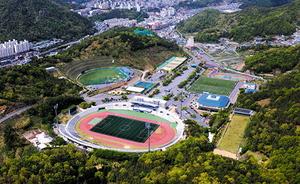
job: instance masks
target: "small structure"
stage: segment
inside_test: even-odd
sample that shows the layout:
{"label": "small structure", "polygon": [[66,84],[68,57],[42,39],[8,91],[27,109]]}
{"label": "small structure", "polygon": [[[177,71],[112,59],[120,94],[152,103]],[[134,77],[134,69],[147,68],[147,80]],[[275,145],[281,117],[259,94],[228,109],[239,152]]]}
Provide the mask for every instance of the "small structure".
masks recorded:
{"label": "small structure", "polygon": [[47,72],[54,71],[57,69],[54,67],[47,67],[49,68],[45,68]]}
{"label": "small structure", "polygon": [[130,86],[125,90],[131,92],[142,93],[145,89],[146,88],[138,87]]}
{"label": "small structure", "polygon": [[251,93],[252,92],[253,93],[258,91],[258,87],[260,87],[256,84],[252,83],[244,83],[243,87],[246,89],[245,92],[246,93]]}
{"label": "small structure", "polygon": [[221,110],[228,107],[231,104],[229,103],[230,99],[228,97],[219,95],[205,93],[204,95],[203,93],[197,101],[199,105],[197,106],[202,109],[212,110],[216,111]]}
{"label": "small structure", "polygon": [[235,108],[233,112],[235,114],[241,115],[250,116],[254,115],[256,112],[250,109],[239,108]]}
{"label": "small structure", "polygon": [[23,136],[28,140],[36,147],[41,151],[45,149],[49,144],[51,141],[52,143],[53,138],[48,135],[47,135],[42,131],[39,129],[28,133],[24,133]]}

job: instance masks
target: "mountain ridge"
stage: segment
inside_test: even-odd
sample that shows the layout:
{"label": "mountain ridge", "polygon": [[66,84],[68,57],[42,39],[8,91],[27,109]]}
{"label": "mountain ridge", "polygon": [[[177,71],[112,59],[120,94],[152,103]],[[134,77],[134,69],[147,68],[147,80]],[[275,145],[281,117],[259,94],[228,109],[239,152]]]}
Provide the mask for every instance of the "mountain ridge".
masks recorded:
{"label": "mountain ridge", "polygon": [[[274,35],[290,35],[296,31],[296,27],[300,25],[300,12],[298,11],[300,8],[300,1],[297,0],[289,4],[278,7],[271,8],[257,7],[258,6],[251,7],[232,13],[224,13],[217,10],[205,10],[190,18],[184,21],[180,22],[177,26],[180,32],[187,33],[191,33],[198,32],[195,38],[198,42],[215,41],[222,37],[227,37],[237,41],[247,41],[251,40],[255,37],[266,37]],[[204,38],[214,35],[212,39],[209,40]]]}
{"label": "mountain ridge", "polygon": [[70,40],[82,37],[88,34],[93,34],[93,25],[90,21],[83,17],[71,11],[64,6],[55,1],[47,0],[11,0],[5,1],[1,0],[0,3],[0,21],[1,19],[0,28],[1,33],[0,37],[0,41],[12,40],[13,39],[21,40],[25,39],[31,41],[38,41],[42,40],[51,39],[54,37],[59,38],[66,40]]}

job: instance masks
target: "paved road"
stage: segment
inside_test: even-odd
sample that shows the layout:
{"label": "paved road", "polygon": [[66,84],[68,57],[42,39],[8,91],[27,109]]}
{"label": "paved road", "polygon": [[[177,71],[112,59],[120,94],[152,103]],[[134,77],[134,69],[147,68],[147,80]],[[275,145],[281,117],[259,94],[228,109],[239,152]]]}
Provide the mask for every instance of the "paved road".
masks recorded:
{"label": "paved road", "polygon": [[23,108],[19,109],[18,110],[11,113],[0,119],[0,123],[4,122],[6,120],[14,116],[19,114],[32,107],[33,105],[29,106],[27,106]]}

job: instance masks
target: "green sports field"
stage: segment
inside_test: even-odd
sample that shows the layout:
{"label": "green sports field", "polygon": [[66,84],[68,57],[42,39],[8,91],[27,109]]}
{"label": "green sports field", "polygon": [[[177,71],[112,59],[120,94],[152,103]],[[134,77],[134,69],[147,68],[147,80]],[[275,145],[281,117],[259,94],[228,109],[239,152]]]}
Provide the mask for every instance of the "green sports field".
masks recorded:
{"label": "green sports field", "polygon": [[234,153],[236,153],[238,149],[238,147],[243,145],[244,138],[243,140],[243,138],[246,127],[249,121],[250,117],[246,116],[236,115],[234,115],[231,121],[223,138],[222,138],[218,147],[220,149]]}
{"label": "green sports field", "polygon": [[201,94],[204,92],[207,92],[212,94],[223,95],[228,96],[235,86],[236,85],[236,81],[225,80],[212,78],[205,77],[201,77],[186,91]]}
{"label": "green sports field", "polygon": [[83,84],[86,85],[101,84],[110,83],[114,82],[118,80],[122,80],[126,78],[126,76],[125,76],[116,69],[112,68],[106,68],[104,69],[98,69],[86,72],[78,77],[78,81]]}
{"label": "green sports field", "polygon": [[[148,130],[145,125],[148,122],[131,119],[118,116],[110,115],[109,115],[89,130],[98,133],[107,135],[124,139],[136,142],[143,143],[148,139]],[[150,123],[149,122],[150,132],[154,132],[159,126],[158,124]]]}

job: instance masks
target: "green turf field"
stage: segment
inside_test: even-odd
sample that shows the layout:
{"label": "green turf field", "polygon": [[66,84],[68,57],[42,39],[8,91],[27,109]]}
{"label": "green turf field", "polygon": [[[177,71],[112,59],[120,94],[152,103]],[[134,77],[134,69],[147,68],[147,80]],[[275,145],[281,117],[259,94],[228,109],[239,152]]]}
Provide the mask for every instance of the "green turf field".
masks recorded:
{"label": "green turf field", "polygon": [[171,124],[170,128],[176,128],[178,124],[175,122],[171,122],[165,119],[158,116],[152,115],[154,114],[150,114],[134,111],[124,110],[116,109],[112,109],[108,110],[104,109],[97,112],[101,113],[99,112],[103,112],[107,111],[116,113],[121,114],[137,117],[143,118],[144,119],[148,119],[152,120],[166,123]]}
{"label": "green turf field", "polygon": [[236,85],[236,81],[225,80],[212,78],[205,77],[201,77],[186,91],[201,94],[204,92],[207,92],[212,94],[223,95],[228,96],[235,86]]}
{"label": "green turf field", "polygon": [[220,149],[234,153],[237,153],[239,145],[240,146],[242,146],[243,138],[244,133],[247,125],[249,121],[250,117],[246,116],[236,115],[234,115],[229,125],[228,126],[227,130],[225,133],[224,137],[222,138],[218,147]]}
{"label": "green turf field", "polygon": [[[146,122],[127,118],[121,117],[120,116],[108,115],[107,117],[90,129],[90,131],[107,135],[124,139],[136,142],[143,143],[148,139],[148,130],[145,126]],[[154,132],[159,126],[158,124],[150,123],[150,132]]]}
{"label": "green turf field", "polygon": [[85,85],[100,84],[111,83],[116,81],[125,79],[125,76],[117,70],[113,68],[107,68],[103,69],[98,69],[87,72],[79,76],[78,81],[83,84]]}

